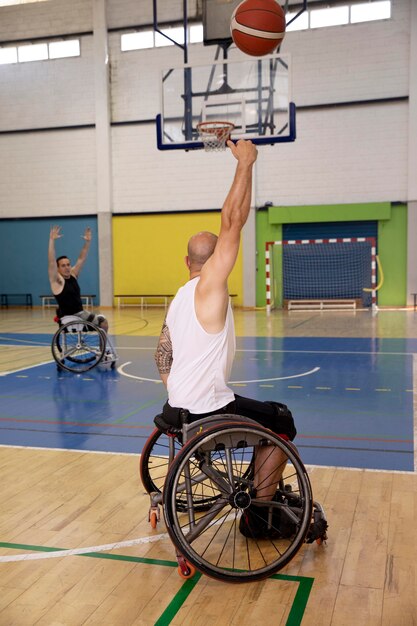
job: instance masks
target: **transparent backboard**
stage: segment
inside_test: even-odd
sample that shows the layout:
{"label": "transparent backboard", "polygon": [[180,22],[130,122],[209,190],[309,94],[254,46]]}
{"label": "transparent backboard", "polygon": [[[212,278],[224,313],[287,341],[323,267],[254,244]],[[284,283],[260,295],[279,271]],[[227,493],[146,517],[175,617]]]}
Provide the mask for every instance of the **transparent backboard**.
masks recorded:
{"label": "transparent backboard", "polygon": [[231,139],[250,139],[257,144],[270,144],[295,140],[295,106],[291,101],[291,67],[289,55],[271,55],[264,57],[246,57],[241,61],[227,60],[216,61],[208,65],[186,65],[165,70],[162,75],[161,106],[161,114],[156,117],[158,149],[191,149],[204,148],[197,130],[197,123],[204,121],[222,121],[234,123]]}

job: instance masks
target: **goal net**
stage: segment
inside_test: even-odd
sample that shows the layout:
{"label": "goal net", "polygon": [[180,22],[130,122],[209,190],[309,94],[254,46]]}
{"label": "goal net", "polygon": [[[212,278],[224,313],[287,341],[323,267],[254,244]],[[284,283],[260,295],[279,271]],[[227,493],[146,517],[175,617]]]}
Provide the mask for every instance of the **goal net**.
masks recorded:
{"label": "goal net", "polygon": [[282,307],[285,301],[309,300],[313,301],[358,300],[363,307],[376,306],[376,251],[374,238],[338,238],[336,239],[287,240],[266,243],[266,299],[267,311],[275,307]]}

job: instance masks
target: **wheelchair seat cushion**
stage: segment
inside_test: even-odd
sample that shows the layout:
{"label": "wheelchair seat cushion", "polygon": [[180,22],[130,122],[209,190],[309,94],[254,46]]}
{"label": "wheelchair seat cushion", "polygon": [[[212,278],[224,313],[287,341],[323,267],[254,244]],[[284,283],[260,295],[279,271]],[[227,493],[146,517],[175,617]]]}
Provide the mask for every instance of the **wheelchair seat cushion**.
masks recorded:
{"label": "wheelchair seat cushion", "polygon": [[181,429],[174,425],[169,423],[164,419],[164,415],[160,414],[154,418],[154,423],[157,428],[163,432],[167,434],[172,434],[176,435],[182,433]]}

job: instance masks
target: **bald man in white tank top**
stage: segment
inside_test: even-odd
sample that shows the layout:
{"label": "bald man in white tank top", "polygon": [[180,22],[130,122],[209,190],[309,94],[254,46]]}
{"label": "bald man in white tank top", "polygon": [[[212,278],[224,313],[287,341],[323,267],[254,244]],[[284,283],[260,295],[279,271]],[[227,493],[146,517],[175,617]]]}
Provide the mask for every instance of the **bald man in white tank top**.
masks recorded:
{"label": "bald man in white tank top", "polygon": [[[178,427],[180,409],[189,410],[189,421],[219,413],[232,413],[249,417],[291,440],[295,437],[296,431],[291,413],[284,404],[272,402],[263,402],[237,396],[227,385],[235,353],[235,333],[227,281],[236,261],[239,249],[241,232],[249,214],[252,188],[252,170],[257,157],[257,150],[251,141],[240,140],[235,144],[229,140],[227,144],[237,163],[235,176],[221,212],[221,226],[219,236],[206,232],[201,232],[193,236],[188,243],[188,254],[185,260],[190,274],[190,279],[178,292],[171,304],[164,323],[155,356],[156,363],[162,380],[168,389],[168,400],[163,409],[164,420]],[[262,484],[264,477],[269,476],[268,487],[259,489],[257,498],[267,500],[272,499],[285,465],[286,459],[279,450],[265,447],[257,449],[255,464],[255,486]]]}

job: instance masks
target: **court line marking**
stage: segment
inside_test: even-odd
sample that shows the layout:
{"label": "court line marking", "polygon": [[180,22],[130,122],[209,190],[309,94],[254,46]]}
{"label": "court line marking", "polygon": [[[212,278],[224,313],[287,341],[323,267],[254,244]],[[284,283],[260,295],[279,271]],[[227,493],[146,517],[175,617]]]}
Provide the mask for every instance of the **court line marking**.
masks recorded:
{"label": "court line marking", "polygon": [[43,362],[30,366],[23,367],[18,369],[4,372],[0,372],[0,376],[4,376],[17,373],[23,371],[31,369],[54,362],[53,358],[51,360],[44,362]]}
{"label": "court line marking", "polygon": [[[372,351],[329,350],[318,350],[312,349],[308,350],[294,349],[283,349],[261,348],[248,349],[242,348],[237,348],[235,352],[250,352],[254,353],[258,352],[277,353],[323,354],[341,354],[364,355],[382,355],[405,356],[414,356],[417,352],[395,352],[380,350]],[[155,351],[156,345],[154,346],[117,346],[119,350],[136,350]],[[33,347],[39,347],[48,346],[51,344],[43,344],[39,343]],[[21,344],[5,344],[5,346],[17,347]],[[347,339],[355,339],[353,338],[344,338]],[[22,340],[15,340],[16,341],[24,341]]]}
{"label": "court line marking", "polygon": [[[315,373],[320,370],[320,367],[316,367],[311,370],[298,374],[288,376],[259,379],[247,380],[233,381],[229,381],[228,384],[237,384],[256,383],[260,383],[274,381],[293,379],[311,375]],[[124,371],[123,369],[133,363],[131,362],[125,362],[117,368],[118,373],[132,379],[145,381],[150,382],[158,383],[162,383],[162,380],[147,378],[130,374]]]}
{"label": "court line marking", "polygon": [[50,552],[30,553],[26,553],[15,555],[0,556],[0,563],[35,560],[51,558],[58,558],[85,554],[93,552],[104,552],[125,547],[144,544],[154,543],[163,539],[169,538],[168,533],[163,533],[158,535],[143,537],[135,539],[89,547],[72,549],[64,549]]}
{"label": "court line marking", "polygon": [[52,344],[48,343],[43,343],[38,340],[29,340],[19,339],[15,337],[9,339],[9,338],[2,336],[0,336],[0,341],[6,341],[4,342],[14,341],[19,343],[13,344],[6,343],[5,345],[7,346],[16,347],[23,343],[24,344],[31,344],[31,347],[40,347],[44,346],[48,347]]}
{"label": "court line marking", "polygon": [[[137,452],[102,451],[98,450],[83,449],[65,448],[52,447],[30,446],[24,445],[4,444],[0,444],[0,448],[16,448],[16,449],[49,451],[56,452],[54,451],[63,452],[74,452],[78,453],[115,455],[132,456],[137,458],[141,454]],[[149,426],[150,430],[152,429],[152,426]]]}
{"label": "court line marking", "polygon": [[[136,453],[107,451],[87,450],[88,449],[56,448],[5,444],[0,444],[0,448],[8,448],[30,450],[35,450],[57,452],[69,452],[81,454],[94,454],[117,455],[139,457],[141,453]],[[417,474],[417,468],[414,470],[409,470],[380,469],[374,468],[352,467],[344,466],[305,464],[305,466],[309,473],[319,469],[324,469],[345,470],[359,472],[374,472],[391,474],[410,475]]]}
{"label": "court line marking", "polygon": [[[297,575],[273,574],[269,579],[288,581],[298,583],[298,587],[286,622],[287,626],[301,626],[302,619],[305,611],[314,581],[314,578]],[[181,587],[157,621],[155,622],[155,626],[169,626],[200,579],[202,574],[197,571],[193,578],[185,581]],[[171,561],[123,555],[96,553],[88,553],[83,556],[89,557],[164,566],[177,567],[177,563]],[[52,552],[57,549],[45,547],[0,542],[0,546],[12,549],[18,549],[25,548],[35,550],[42,552]]]}
{"label": "court line marking", "polygon": [[[337,354],[368,355],[382,355],[405,356],[414,356],[417,352],[395,352],[379,350],[377,351],[363,351],[335,350],[315,350],[313,349],[309,350],[285,349],[255,348],[253,349],[237,348],[235,352],[250,352],[254,353],[259,352],[276,353],[317,354]],[[119,350],[150,350],[155,351],[156,345],[148,347],[136,346],[117,346]]]}
{"label": "court line marking", "polygon": [[[83,454],[98,454],[115,455],[132,456],[138,458],[141,453],[133,452],[135,453],[125,452],[103,451],[82,449],[64,448],[55,448],[35,446],[29,446],[5,444],[0,444],[0,448],[14,448],[28,450],[35,450],[57,452],[69,452]],[[362,471],[369,472],[392,473],[408,475],[415,473],[417,474],[417,467],[415,471],[408,470],[381,469],[373,468],[334,466],[305,464],[305,466],[308,470],[319,469],[337,469],[362,472]]]}

